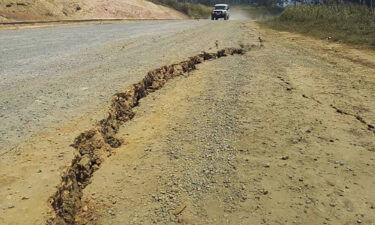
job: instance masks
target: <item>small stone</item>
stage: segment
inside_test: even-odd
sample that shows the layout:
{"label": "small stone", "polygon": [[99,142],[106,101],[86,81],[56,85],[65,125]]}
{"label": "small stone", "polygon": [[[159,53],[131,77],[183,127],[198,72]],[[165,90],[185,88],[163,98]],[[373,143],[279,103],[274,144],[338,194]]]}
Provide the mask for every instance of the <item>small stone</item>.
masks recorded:
{"label": "small stone", "polygon": [[373,205],[369,208],[374,209],[375,209],[375,205]]}
{"label": "small stone", "polygon": [[333,202],[329,204],[331,207],[335,207],[337,204]]}
{"label": "small stone", "polygon": [[14,205],[10,205],[9,207],[8,205],[8,209],[16,208],[15,207]]}
{"label": "small stone", "polygon": [[88,208],[86,204],[85,206],[83,206],[82,210],[85,212],[89,211],[88,210]]}
{"label": "small stone", "polygon": [[270,164],[269,163],[265,163],[263,166],[266,168],[269,168],[270,166]]}
{"label": "small stone", "polygon": [[289,158],[289,156],[282,156],[281,159],[284,160],[288,160]]}
{"label": "small stone", "polygon": [[40,168],[37,172],[37,173],[41,173],[42,171]]}
{"label": "small stone", "polygon": [[358,223],[362,223],[362,220],[358,219],[357,222]]}
{"label": "small stone", "polygon": [[306,204],[311,204],[312,202],[309,198],[307,201],[306,199]]}
{"label": "small stone", "polygon": [[26,197],[22,197],[21,200],[28,200],[30,198]]}

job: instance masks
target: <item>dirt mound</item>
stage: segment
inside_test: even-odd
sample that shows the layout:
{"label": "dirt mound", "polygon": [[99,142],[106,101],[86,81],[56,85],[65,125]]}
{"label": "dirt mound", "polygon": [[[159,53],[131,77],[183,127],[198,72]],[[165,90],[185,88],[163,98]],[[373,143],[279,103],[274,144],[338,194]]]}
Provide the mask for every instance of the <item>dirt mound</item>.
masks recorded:
{"label": "dirt mound", "polygon": [[149,2],[145,0],[77,0],[73,1],[57,0],[5,0],[0,3],[0,21],[14,21],[37,20],[50,20],[73,19],[111,18],[153,19],[182,19],[187,18],[187,16],[175,10]]}

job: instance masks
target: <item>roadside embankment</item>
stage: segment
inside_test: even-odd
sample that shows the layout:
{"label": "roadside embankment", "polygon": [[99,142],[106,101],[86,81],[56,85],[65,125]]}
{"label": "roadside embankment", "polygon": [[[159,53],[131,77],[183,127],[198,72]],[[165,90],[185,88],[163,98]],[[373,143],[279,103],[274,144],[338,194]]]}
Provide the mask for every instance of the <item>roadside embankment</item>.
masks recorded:
{"label": "roadside embankment", "polygon": [[184,2],[180,2],[176,0],[150,0],[150,1],[155,3],[156,4],[163,5],[172,8],[185,14],[193,18],[202,18],[204,19],[209,18],[211,11],[210,7],[206,6],[207,5],[192,3]]}
{"label": "roadside embankment", "polygon": [[143,0],[131,0],[127,1],[117,0],[95,0],[91,1],[85,0],[79,0],[72,2],[61,0],[25,0],[19,1],[9,0],[5,0],[0,3],[0,22],[29,21],[35,21],[68,20],[77,20],[97,18],[99,19],[110,18],[133,19],[143,18],[152,19],[185,19],[189,17],[174,9],[164,6],[155,4],[149,1]]}
{"label": "roadside embankment", "polygon": [[349,4],[340,4],[336,5],[297,5],[286,8],[281,15],[266,22],[262,23],[274,29],[283,30],[301,33],[328,40],[352,44],[370,46],[368,47],[375,48],[375,16],[371,9],[364,6]]}

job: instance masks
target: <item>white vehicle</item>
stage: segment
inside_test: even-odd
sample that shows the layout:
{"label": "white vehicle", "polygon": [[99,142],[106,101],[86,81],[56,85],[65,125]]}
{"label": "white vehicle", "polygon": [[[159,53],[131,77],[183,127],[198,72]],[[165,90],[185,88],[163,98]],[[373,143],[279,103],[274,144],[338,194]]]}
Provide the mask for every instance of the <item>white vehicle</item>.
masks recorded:
{"label": "white vehicle", "polygon": [[213,9],[211,15],[211,20],[216,20],[220,18],[223,18],[224,20],[228,20],[230,15],[229,6],[228,4],[216,4]]}

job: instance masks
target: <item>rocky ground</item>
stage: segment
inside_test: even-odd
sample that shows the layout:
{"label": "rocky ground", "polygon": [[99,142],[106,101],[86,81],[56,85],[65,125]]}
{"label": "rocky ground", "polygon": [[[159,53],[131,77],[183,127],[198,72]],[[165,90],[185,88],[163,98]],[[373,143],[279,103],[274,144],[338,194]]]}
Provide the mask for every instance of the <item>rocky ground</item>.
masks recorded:
{"label": "rocky ground", "polygon": [[[187,38],[184,32],[166,40],[169,45],[172,39],[188,41],[188,51],[177,42],[172,44],[182,52],[178,57],[162,58],[159,63],[167,64],[180,61],[188,54],[202,50],[213,51],[220,47],[253,46],[245,55],[230,56],[204,62],[195,71],[167,82],[164,87],[142,99],[139,106],[134,109],[135,117],[121,127],[116,137],[124,140],[123,145],[112,150],[110,155],[103,156],[104,161],[91,178],[90,183],[84,190],[80,210],[76,216],[77,224],[333,224],[375,224],[375,195],[373,188],[375,181],[372,177],[375,171],[375,113],[375,53],[288,33],[277,32],[260,28],[253,22],[232,21],[228,23],[211,23],[195,29],[195,42]],[[72,158],[73,149],[68,147],[75,136],[91,127],[102,114],[89,111],[83,115],[74,117],[52,129],[40,132],[12,152],[2,155],[0,189],[1,198],[0,222],[7,224],[40,224],[48,218],[50,208],[47,201],[59,183],[59,174]],[[221,37],[214,34],[219,26],[226,26]],[[105,111],[104,105],[98,111]]]}

